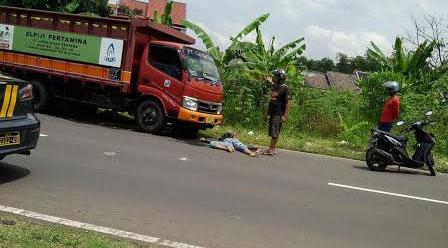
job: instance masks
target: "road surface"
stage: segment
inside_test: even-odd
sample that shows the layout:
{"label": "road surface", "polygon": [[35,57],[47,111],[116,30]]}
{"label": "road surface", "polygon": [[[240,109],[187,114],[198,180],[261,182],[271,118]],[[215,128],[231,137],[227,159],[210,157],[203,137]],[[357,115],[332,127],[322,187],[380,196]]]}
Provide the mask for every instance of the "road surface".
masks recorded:
{"label": "road surface", "polygon": [[[207,148],[197,144],[170,137],[145,134],[129,130],[84,123],[40,114],[42,122],[42,135],[38,148],[30,157],[17,155],[6,158],[0,166],[0,204],[83,222],[168,239],[199,246],[220,248],[285,247],[448,247],[448,178],[445,174],[433,178],[422,172],[407,170],[397,174],[395,168],[385,173],[369,172],[363,162],[292,152],[281,151],[277,157],[262,157],[254,159],[240,154],[232,154]],[[346,186],[355,188],[338,187],[333,184]],[[384,194],[383,191],[400,195]]]}

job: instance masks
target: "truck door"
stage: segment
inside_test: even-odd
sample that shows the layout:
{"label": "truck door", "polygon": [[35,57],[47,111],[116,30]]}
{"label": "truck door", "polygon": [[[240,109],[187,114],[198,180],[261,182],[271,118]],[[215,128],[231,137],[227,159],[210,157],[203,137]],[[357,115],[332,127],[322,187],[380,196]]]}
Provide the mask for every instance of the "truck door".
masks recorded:
{"label": "truck door", "polygon": [[182,72],[180,56],[178,50],[174,48],[158,45],[150,45],[148,50],[147,57],[146,66],[141,73],[141,83],[153,87],[155,87],[171,97],[176,103],[181,104],[183,95],[184,87],[182,83]]}

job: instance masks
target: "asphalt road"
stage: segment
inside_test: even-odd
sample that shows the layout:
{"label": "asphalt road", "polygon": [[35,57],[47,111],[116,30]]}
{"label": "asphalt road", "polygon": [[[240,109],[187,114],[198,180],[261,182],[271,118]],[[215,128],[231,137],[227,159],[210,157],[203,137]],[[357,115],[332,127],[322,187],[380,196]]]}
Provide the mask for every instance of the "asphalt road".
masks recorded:
{"label": "asphalt road", "polygon": [[231,248],[276,247],[448,247],[448,205],[438,203],[331,186],[327,183],[335,183],[444,201],[448,201],[448,176],[442,175],[432,178],[423,172],[404,170],[397,174],[394,169],[384,173],[369,172],[363,162],[299,153],[282,151],[277,157],[262,157],[254,159],[240,154],[230,154],[166,136],[155,136],[128,130],[83,123],[40,114],[42,122],[42,133],[49,136],[41,137],[38,149],[29,157],[17,155],[6,158],[0,166],[0,204],[24,209],[50,215],[206,247]]}

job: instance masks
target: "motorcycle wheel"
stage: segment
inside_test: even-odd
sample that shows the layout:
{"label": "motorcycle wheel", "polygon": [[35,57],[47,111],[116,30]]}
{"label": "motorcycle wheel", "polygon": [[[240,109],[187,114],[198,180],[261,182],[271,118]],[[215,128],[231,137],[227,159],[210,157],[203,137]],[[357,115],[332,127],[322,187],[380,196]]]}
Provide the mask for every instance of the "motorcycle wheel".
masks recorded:
{"label": "motorcycle wheel", "polygon": [[379,160],[374,151],[375,147],[373,147],[369,149],[366,154],[366,161],[367,165],[371,171],[376,171],[381,172],[385,170],[387,166],[387,165],[382,164]]}
{"label": "motorcycle wheel", "polygon": [[433,155],[431,152],[428,156],[427,154],[426,160],[426,164],[428,167],[431,174],[431,176],[436,176],[435,162],[434,161]]}

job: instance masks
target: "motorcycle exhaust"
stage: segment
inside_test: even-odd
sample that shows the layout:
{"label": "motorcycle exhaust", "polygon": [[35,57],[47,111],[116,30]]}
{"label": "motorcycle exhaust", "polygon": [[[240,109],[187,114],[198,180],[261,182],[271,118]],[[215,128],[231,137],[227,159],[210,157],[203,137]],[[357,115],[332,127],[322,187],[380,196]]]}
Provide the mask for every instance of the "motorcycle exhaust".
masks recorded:
{"label": "motorcycle exhaust", "polygon": [[375,147],[375,151],[374,151],[376,155],[381,157],[389,161],[390,162],[394,162],[394,158],[393,158],[392,154],[389,153],[383,150],[376,148]]}

